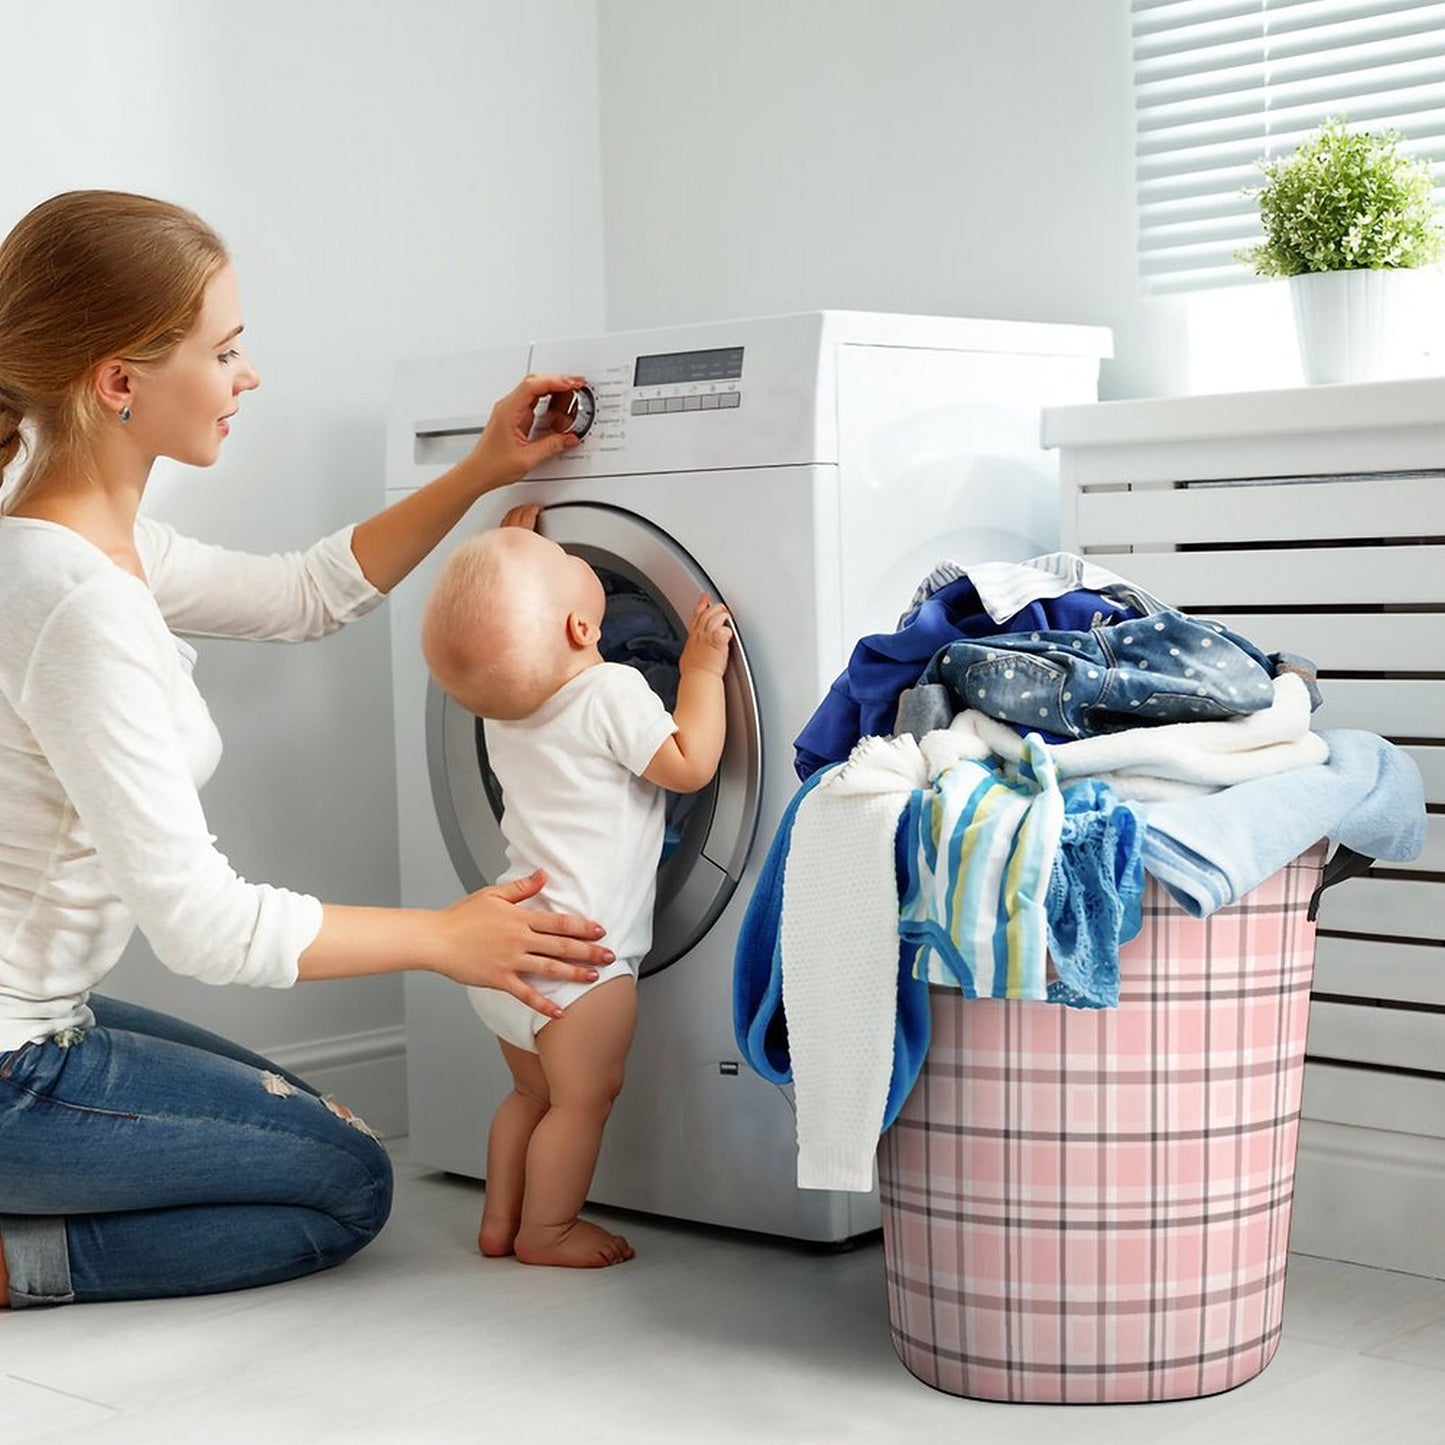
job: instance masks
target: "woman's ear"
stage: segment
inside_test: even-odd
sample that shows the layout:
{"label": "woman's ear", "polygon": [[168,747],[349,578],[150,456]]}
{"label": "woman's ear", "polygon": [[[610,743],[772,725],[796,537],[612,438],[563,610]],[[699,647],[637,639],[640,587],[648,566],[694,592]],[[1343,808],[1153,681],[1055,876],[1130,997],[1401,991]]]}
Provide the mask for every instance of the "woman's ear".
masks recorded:
{"label": "woman's ear", "polygon": [[95,394],[102,406],[117,414],[124,408],[129,407],[134,399],[131,368],[126,362],[118,358],[110,358],[96,366],[93,371],[93,386]]}

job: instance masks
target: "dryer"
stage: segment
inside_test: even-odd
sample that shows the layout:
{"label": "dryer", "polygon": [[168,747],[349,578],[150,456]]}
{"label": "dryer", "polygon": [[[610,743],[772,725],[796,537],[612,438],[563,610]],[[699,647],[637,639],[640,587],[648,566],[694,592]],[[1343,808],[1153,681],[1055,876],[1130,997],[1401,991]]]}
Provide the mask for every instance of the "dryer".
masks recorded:
{"label": "dryer", "polygon": [[[612,656],[636,659],[665,696],[668,668],[699,590],[728,604],[737,636],[725,684],[729,733],[718,777],[701,795],[670,808],[652,949],[641,970],[639,1024],[622,1095],[609,1122],[590,1197],[596,1203],[815,1242],[840,1242],[879,1226],[877,1196],[798,1190],[792,1092],[760,1080],[740,1058],[732,1028],[732,962],[738,928],[778,820],[797,786],[791,744],[863,634],[893,628],[919,582],[938,561],[1016,560],[1054,548],[1058,529],[1055,461],[1039,445],[1040,408],[1092,401],[1111,337],[1104,328],[842,312],[820,312],[545,342],[400,365],[388,427],[387,493],[393,501],[438,474],[473,445],[491,403],[528,371],[586,376],[595,414],[584,444],[478,504],[454,537],[394,592],[391,609],[402,904],[435,908],[497,877],[505,860],[481,727],[429,681],[419,652],[419,621],[431,579],[449,547],[522,501],[544,503],[541,530],[591,562],[608,584]],[[454,983],[419,973],[405,979],[411,1158],[446,1171],[484,1179],[486,1126],[509,1081],[500,1053]]]}

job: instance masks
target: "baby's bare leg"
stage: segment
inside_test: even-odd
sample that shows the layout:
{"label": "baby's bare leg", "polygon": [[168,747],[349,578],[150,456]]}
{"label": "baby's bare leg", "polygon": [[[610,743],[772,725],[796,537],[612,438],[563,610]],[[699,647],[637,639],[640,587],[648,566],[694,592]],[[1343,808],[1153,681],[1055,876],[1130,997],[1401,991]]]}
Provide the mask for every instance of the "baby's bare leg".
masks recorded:
{"label": "baby's bare leg", "polygon": [[486,1190],[478,1240],[480,1253],[490,1256],[511,1255],[521,1218],[525,1185],[527,1152],[534,1130],[547,1111],[549,1104],[547,1082],[537,1055],[498,1040],[515,1085],[494,1116],[488,1136]]}
{"label": "baby's bare leg", "polygon": [[606,1120],[622,1085],[624,1066],[636,1022],[636,989],[632,978],[615,978],[598,986],[569,1006],[564,1016],[546,1025],[537,1036],[541,1062],[552,1103],[533,1133],[526,1158],[526,1184],[521,1223],[515,1239],[515,1254],[523,1263],[587,1267],[615,1264],[632,1258],[634,1252],[626,1240],[577,1217],[589,1189]]}

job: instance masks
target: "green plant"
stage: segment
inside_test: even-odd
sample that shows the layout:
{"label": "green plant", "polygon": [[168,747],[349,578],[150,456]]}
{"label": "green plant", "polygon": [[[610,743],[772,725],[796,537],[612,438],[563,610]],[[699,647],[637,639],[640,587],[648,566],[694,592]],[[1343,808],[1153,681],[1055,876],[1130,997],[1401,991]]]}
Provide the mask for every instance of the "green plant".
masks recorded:
{"label": "green plant", "polygon": [[1331,118],[1289,156],[1259,162],[1268,184],[1247,194],[1258,196],[1265,241],[1235,255],[1264,276],[1290,276],[1307,272],[1418,267],[1438,260],[1445,246],[1433,203],[1433,184],[1428,167],[1398,153],[1398,132],[1347,132],[1343,118]]}

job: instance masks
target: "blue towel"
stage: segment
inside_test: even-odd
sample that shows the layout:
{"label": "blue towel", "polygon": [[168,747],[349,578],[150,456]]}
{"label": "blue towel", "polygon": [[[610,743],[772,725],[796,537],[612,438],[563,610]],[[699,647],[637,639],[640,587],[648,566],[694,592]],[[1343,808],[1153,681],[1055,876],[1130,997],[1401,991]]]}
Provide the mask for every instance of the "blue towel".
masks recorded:
{"label": "blue towel", "polygon": [[[778,1085],[792,1082],[791,1060],[782,999],[782,962],[780,944],[784,872],[795,814],[807,793],[834,770],[830,768],[813,773],[792,798],[781,819],[765,859],[739,931],[734,964],[733,1015],[735,1040],[747,1063],[762,1077]],[[927,981],[912,977],[913,946],[900,944],[893,1069],[882,1123],[885,1130],[895,1120],[921,1070],[931,1031]],[[895,841],[895,879],[907,876],[906,839],[901,822]]]}
{"label": "blue towel", "polygon": [[1193,917],[1204,917],[1240,898],[1322,838],[1329,838],[1364,856],[1404,862],[1417,857],[1423,845],[1426,820],[1422,780],[1412,757],[1375,734],[1354,730],[1324,730],[1319,735],[1329,747],[1328,761],[1243,783],[1201,797],[1148,806],[1143,865]]}
{"label": "blue towel", "polygon": [[1097,779],[1082,779],[1064,786],[1065,811],[1058,850],[1046,898],[1050,952],[1058,977],[1049,985],[1049,1001],[1076,1007],[1117,1007],[1119,994],[1119,946],[1136,936],[1142,925],[1142,896],[1144,888],[1143,829],[1140,813],[1133,805],[1121,803],[1108,785]]}

